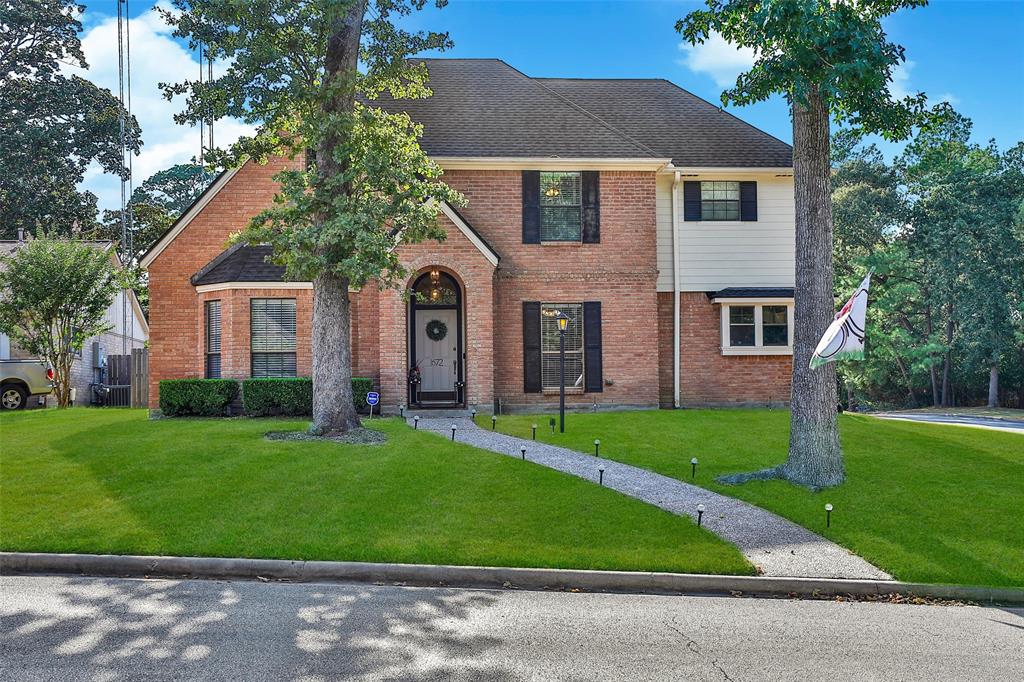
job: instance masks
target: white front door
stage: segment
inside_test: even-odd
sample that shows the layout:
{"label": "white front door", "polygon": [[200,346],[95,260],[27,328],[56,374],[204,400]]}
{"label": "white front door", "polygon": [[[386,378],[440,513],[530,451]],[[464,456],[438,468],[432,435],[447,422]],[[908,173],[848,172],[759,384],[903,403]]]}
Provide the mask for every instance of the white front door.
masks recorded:
{"label": "white front door", "polygon": [[419,390],[423,393],[452,393],[454,400],[455,383],[457,378],[458,344],[457,315],[454,309],[418,309],[416,313],[416,360],[421,372],[421,383]]}

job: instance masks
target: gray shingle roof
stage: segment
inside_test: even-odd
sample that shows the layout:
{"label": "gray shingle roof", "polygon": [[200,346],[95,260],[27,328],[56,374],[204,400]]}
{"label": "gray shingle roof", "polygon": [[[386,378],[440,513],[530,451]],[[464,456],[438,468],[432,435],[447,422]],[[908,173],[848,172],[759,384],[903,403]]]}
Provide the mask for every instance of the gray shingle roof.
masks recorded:
{"label": "gray shingle roof", "polygon": [[251,246],[237,243],[220,254],[192,276],[191,281],[195,286],[231,282],[276,282],[285,280],[285,267],[268,261],[268,257],[272,254],[272,247],[268,245]]}
{"label": "gray shingle roof", "polygon": [[375,103],[388,111],[404,111],[425,128],[421,146],[432,156],[511,157],[671,158],[676,166],[703,167],[791,167],[792,147],[665,80],[635,79],[616,80],[531,78],[498,59],[425,59],[434,96],[419,100],[394,100],[384,95]]}
{"label": "gray shingle roof", "polygon": [[653,149],[661,156],[673,158],[673,165],[687,167],[790,167],[792,163],[792,148],[787,144],[666,80],[654,79],[536,79],[566,98],[615,127],[623,130]]}
{"label": "gray shingle roof", "polygon": [[709,292],[708,297],[713,299],[718,298],[794,298],[794,288],[778,287],[730,287],[714,292]]}

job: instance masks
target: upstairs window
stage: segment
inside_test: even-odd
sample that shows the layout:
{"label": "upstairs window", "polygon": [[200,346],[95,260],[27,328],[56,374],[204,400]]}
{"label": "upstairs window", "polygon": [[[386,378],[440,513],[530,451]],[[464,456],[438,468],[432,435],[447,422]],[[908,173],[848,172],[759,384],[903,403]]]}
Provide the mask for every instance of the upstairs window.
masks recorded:
{"label": "upstairs window", "polygon": [[740,221],[740,183],[736,181],[702,181],[700,185],[701,199],[701,212],[702,220],[709,221],[719,220],[724,221]]}
{"label": "upstairs window", "polygon": [[560,311],[570,319],[565,333],[565,384],[567,389],[584,389],[583,303],[541,303],[541,384],[543,390],[558,390],[560,386],[560,334],[556,317]]}
{"label": "upstairs window", "polygon": [[580,172],[551,172],[541,171],[540,176],[540,241],[551,241],[581,242],[582,237],[582,185]]}
{"label": "upstairs window", "polygon": [[205,378],[221,378],[221,301],[214,300],[205,302]]}
{"label": "upstairs window", "polygon": [[273,298],[269,299],[261,299],[253,298],[251,302],[250,328],[251,356],[251,377],[296,377],[296,299]]}

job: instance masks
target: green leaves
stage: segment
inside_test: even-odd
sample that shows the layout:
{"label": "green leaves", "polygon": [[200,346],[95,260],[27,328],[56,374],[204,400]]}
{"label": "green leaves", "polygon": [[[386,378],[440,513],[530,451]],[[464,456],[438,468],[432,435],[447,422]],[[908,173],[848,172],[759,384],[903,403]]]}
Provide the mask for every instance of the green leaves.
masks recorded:
{"label": "green leaves", "polygon": [[[273,206],[257,215],[236,240],[272,244],[276,261],[287,266],[290,278],[309,280],[329,271],[357,286],[376,279],[382,287],[396,283],[403,273],[396,251],[397,244],[444,238],[446,232],[438,226],[436,201],[461,202],[461,197],[439,180],[441,173],[418,146],[421,128],[403,114],[391,114],[373,106],[374,99],[383,92],[395,98],[429,97],[426,66],[410,60],[410,56],[427,49],[444,49],[452,45],[446,33],[404,31],[393,20],[425,6],[425,0],[376,0],[368,12],[365,0],[262,0],[256,4],[217,0],[175,0],[176,11],[163,12],[176,34],[204,44],[215,59],[230,62],[224,75],[207,83],[188,82],[163,86],[166,97],[188,94],[180,121],[190,122],[230,115],[258,125],[258,133],[210,156],[215,163],[234,165],[249,157],[260,162],[271,155],[308,155],[307,169],[280,172],[281,189]],[[343,41],[355,16],[360,67],[353,70],[327,60],[331,54],[355,58],[336,45],[333,54],[328,48],[329,41]]]}
{"label": "green leaves", "polygon": [[[65,0],[39,0],[31,2],[5,3],[0,16],[0,237],[12,240],[20,227],[33,234],[44,230],[68,235],[76,222],[84,231],[92,227],[96,217],[96,196],[77,189],[89,164],[95,162],[106,172],[127,177],[120,146],[120,103],[111,93],[82,78],[61,74],[61,62],[85,66],[78,35],[81,25],[75,17],[83,8]],[[141,143],[139,126],[133,117],[127,117],[125,137],[130,153],[137,153]]]}
{"label": "green leaves", "polygon": [[108,251],[96,245],[68,239],[55,239],[43,236],[26,242],[8,256],[0,257],[0,331],[8,335],[13,343],[30,354],[45,360],[55,370],[59,401],[62,406],[67,402],[68,373],[73,356],[81,351],[86,340],[111,328],[106,319],[106,314],[120,285]]}
{"label": "green leaves", "polygon": [[743,105],[764,100],[774,94],[783,94],[793,103],[806,106],[810,92],[820,92],[834,120],[864,132],[878,133],[887,139],[904,139],[926,116],[926,97],[921,93],[898,100],[892,97],[888,88],[893,68],[904,61],[904,48],[889,41],[881,25],[882,18],[900,9],[925,6],[926,0],[737,0],[707,0],[706,9],[693,12],[676,24],[676,29],[692,44],[702,43],[713,33],[718,33],[734,46],[754,48],[757,60],[752,68],[738,77],[735,86],[722,93],[722,103]]}

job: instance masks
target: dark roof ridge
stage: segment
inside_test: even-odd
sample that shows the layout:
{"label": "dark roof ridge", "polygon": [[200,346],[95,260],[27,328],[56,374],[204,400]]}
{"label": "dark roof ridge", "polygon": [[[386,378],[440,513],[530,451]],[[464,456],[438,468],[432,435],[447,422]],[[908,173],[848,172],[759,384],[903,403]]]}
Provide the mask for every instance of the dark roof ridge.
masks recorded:
{"label": "dark roof ridge", "polygon": [[202,277],[242,248],[249,245],[243,242],[239,242],[230,246],[215,257],[189,278],[191,282],[194,286],[200,281]]}
{"label": "dark roof ridge", "polygon": [[541,83],[538,79],[527,75],[502,60],[498,59],[498,61],[520,76],[564,103],[600,124],[623,139],[645,151],[653,158],[663,158],[657,152],[607,122],[586,109],[578,105],[556,91]]}
{"label": "dark roof ridge", "polygon": [[673,87],[713,107],[726,114],[732,118],[755,131],[773,139],[783,144],[792,149],[792,145],[740,118],[721,105],[716,105],[686,89],[670,80],[666,79],[660,79]]}

